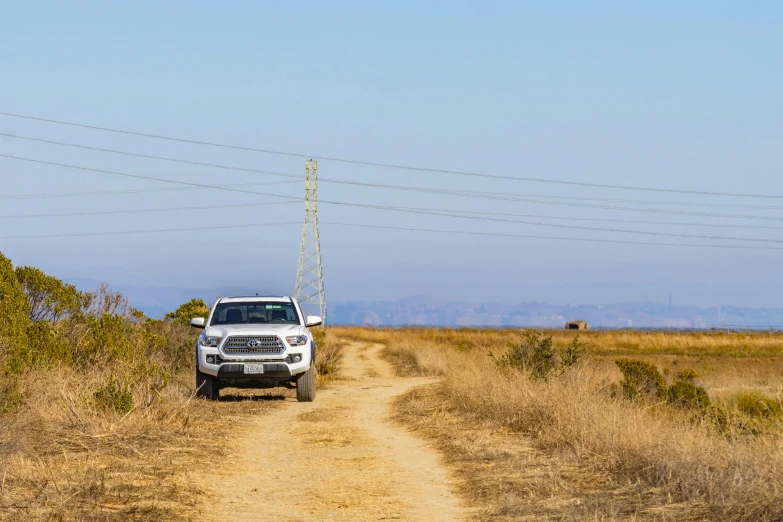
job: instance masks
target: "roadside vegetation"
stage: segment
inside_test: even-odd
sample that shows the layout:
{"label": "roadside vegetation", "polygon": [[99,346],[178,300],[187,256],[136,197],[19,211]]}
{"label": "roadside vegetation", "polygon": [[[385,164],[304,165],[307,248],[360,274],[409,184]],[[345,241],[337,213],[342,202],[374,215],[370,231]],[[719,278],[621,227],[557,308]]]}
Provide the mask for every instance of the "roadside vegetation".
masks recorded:
{"label": "roadside vegetation", "polygon": [[783,336],[764,334],[694,334],[623,332],[573,332],[555,331],[403,329],[391,330],[337,329],[339,336],[385,344],[387,356],[401,374],[442,376],[440,384],[411,391],[397,401],[397,418],[436,441],[457,473],[463,496],[485,508],[476,515],[478,519],[515,520],[524,517],[569,520],[596,519],[625,520],[780,520],[783,516],[783,406]]}
{"label": "roadside vegetation", "polygon": [[126,298],[104,285],[87,294],[33,267],[15,267],[0,253],[0,520],[156,520],[199,519],[198,503],[203,493],[193,486],[192,476],[204,467],[204,454],[218,459],[225,448],[220,439],[248,419],[249,414],[267,411],[281,395],[279,391],[265,392],[260,401],[239,395],[217,404],[194,399],[194,345],[197,332],[187,326],[188,314],[207,308],[196,300],[186,303],[165,320],[153,320],[131,307]]}
{"label": "roadside vegetation", "polygon": [[320,385],[326,385],[332,380],[339,376],[339,372],[344,358],[343,345],[333,334],[329,328],[316,327],[311,329],[317,347],[315,360],[317,376],[317,383]]}
{"label": "roadside vegetation", "polygon": [[[221,440],[250,420],[250,415],[265,412],[287,393],[282,388],[260,392],[236,391],[217,404],[194,397],[195,341],[199,332],[188,326],[191,317],[206,315],[210,310],[201,299],[188,300],[162,320],[155,320],[132,308],[126,298],[103,284],[93,292],[83,292],[33,267],[15,267],[0,253],[0,520],[199,520],[202,492],[194,484],[193,476],[207,471],[208,463],[222,455],[226,447]],[[329,333],[319,329],[318,376],[324,382],[338,374],[342,358],[341,347]]]}

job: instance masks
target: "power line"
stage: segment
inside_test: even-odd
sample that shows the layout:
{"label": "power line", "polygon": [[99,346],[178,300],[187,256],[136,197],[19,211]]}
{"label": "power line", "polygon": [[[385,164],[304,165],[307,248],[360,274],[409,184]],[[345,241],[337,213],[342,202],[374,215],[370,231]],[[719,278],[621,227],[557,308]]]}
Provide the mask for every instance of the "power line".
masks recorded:
{"label": "power line", "polygon": [[465,194],[477,194],[489,196],[494,196],[509,197],[507,196],[563,200],[591,201],[617,203],[624,203],[644,205],[661,205],[691,207],[722,208],[748,208],[762,210],[782,210],[783,206],[779,205],[769,205],[718,203],[708,203],[688,201],[673,201],[651,200],[626,199],[614,198],[601,198],[582,196],[572,196],[541,194],[529,194],[514,192],[492,192],[463,190],[453,191]]}
{"label": "power line", "polygon": [[174,228],[146,229],[122,231],[90,232],[68,233],[55,233],[36,235],[1,236],[0,239],[6,240],[21,239],[69,238],[74,237],[108,236],[119,235],[128,235],[158,233],[187,232],[205,230],[216,230],[257,227],[301,224],[300,221],[288,221],[286,222],[277,222],[250,224],[243,224],[216,226],[194,227]]}
{"label": "power line", "polygon": [[[606,210],[654,213],[676,215],[738,219],[783,221],[783,217],[736,214],[724,214],[661,209],[637,208],[608,205],[598,205],[586,203],[543,201],[528,198],[498,195],[487,195],[490,193],[480,193],[440,189],[373,184],[341,180],[332,182],[388,188],[394,188],[414,192],[431,193],[464,197],[504,201],[523,202],[535,204],[565,206]],[[36,163],[94,172],[182,185],[252,194],[293,199],[293,197],[274,194],[231,189],[229,184],[221,186],[177,181],[150,176],[124,173],[113,171],[23,157],[5,154],[0,154],[1,157]]]}
{"label": "power line", "polygon": [[756,229],[783,230],[783,226],[759,225],[719,224],[717,223],[699,223],[676,221],[659,221],[637,220],[612,219],[608,218],[590,218],[580,217],[576,218],[564,216],[541,215],[535,214],[523,214],[490,212],[455,210],[448,210],[439,209],[437,211],[446,212],[512,217],[522,217],[563,220],[620,223],[652,225],[696,226],[701,227],[724,228]]}
{"label": "power line", "polygon": [[577,237],[565,237],[517,234],[496,233],[490,232],[475,232],[456,230],[449,230],[392,226],[371,225],[352,223],[326,222],[325,225],[335,225],[359,227],[363,228],[426,232],[498,237],[527,238],[572,241],[578,241],[604,243],[627,244],[654,246],[678,246],[716,248],[768,250],[781,250],[783,247],[746,246],[742,245],[687,244],[683,243],[673,243],[645,242],[622,240],[600,239]]}
{"label": "power line", "polygon": [[233,203],[229,206],[223,205],[210,205],[179,207],[148,208],[144,209],[130,209],[103,211],[86,211],[44,214],[4,215],[0,215],[0,220],[7,219],[43,218],[90,216],[112,215],[119,214],[139,214],[155,212],[190,211],[194,210],[229,209],[276,205],[298,203],[301,201],[275,201],[273,202],[263,202],[243,204],[239,204]]}
{"label": "power line", "polygon": [[101,131],[170,141],[198,145],[301,158],[318,158],[322,160],[358,165],[434,173],[438,173],[485,178],[576,186],[599,188],[699,195],[772,199],[783,199],[783,195],[705,191],[659,188],[624,185],[581,182],[540,178],[507,176],[475,172],[413,166],[389,163],[374,162],[285,151],[256,148],[166,136],[90,125],[5,112],[0,112],[1,115],[29,120]]}
{"label": "power line", "polygon": [[[551,227],[633,234],[706,239],[770,242],[783,242],[782,240],[741,238],[717,236],[708,236],[659,232],[638,231],[592,227],[584,227],[576,225],[566,225],[515,220],[503,220],[499,219],[464,216],[454,214],[440,213],[425,209],[414,209],[403,207],[383,206],[335,201],[321,200],[321,203],[362,208],[388,210],[421,214],[436,215],[447,217],[455,217],[463,219],[471,219]],[[164,182],[176,184],[258,195],[281,198],[298,201],[296,197],[283,195],[235,189],[222,186],[172,180],[150,176],[116,172],[102,169],[97,169],[60,163],[0,154],[0,157],[4,157],[23,160],[75,169]]]}
{"label": "power line", "polygon": [[[781,209],[781,206],[746,205],[714,203],[632,200],[612,198],[599,198],[580,196],[547,195],[505,192],[490,192],[419,187],[383,184],[326,178],[322,178],[320,182],[397,190],[472,197],[505,198],[513,197],[542,198],[568,200],[591,201],[640,204],[655,204],[685,206],[768,209]],[[112,149],[58,141],[9,133],[0,132],[0,136],[5,136],[25,140],[53,145],[147,159],[234,171],[286,177],[304,181],[303,177],[293,174],[252,168],[205,162]]]}
{"label": "power line", "polygon": [[[36,199],[59,198],[65,198],[87,196],[124,195],[142,193],[171,192],[179,191],[200,190],[204,188],[198,187],[173,187],[169,188],[141,189],[126,189],[106,191],[73,192],[65,193],[48,193],[8,195],[0,196],[0,200],[17,200]],[[224,186],[231,187],[244,187],[276,185],[299,183],[298,179],[297,181],[287,181],[256,183],[230,184]]]}
{"label": "power line", "polygon": [[[661,204],[666,205],[768,209],[781,209],[781,206],[769,206],[684,202],[632,200],[609,198],[597,198],[580,196],[576,197],[572,196],[489,192],[440,189],[382,184],[325,178],[321,178],[321,182],[352,185],[397,190],[423,192],[448,195],[461,195],[497,197],[528,197],[571,200],[584,200],[641,204]],[[148,159],[228,170],[286,177],[304,180],[301,176],[273,171],[211,163],[118,150],[57,141],[8,133],[0,133],[2,136],[54,145]]]}
{"label": "power line", "polygon": [[304,180],[302,176],[291,174],[249,168],[226,166],[226,165],[160,156],[148,154],[131,152],[114,149],[110,149],[72,143],[62,142],[45,139],[0,132],[0,136],[12,137],[12,138],[61,146],[113,154],[163,161],[228,170],[233,170],[293,178]]}
{"label": "power line", "polygon": [[131,178],[155,181],[178,185],[202,188],[207,188],[226,191],[259,195],[296,200],[296,197],[237,189],[231,187],[173,180],[145,175],[118,172],[105,169],[99,169],[62,163],[10,155],[0,153],[0,157],[12,159],[73,169],[91,172],[114,175]]}
{"label": "power line", "polygon": [[[460,230],[450,230],[377,225],[337,222],[326,222],[320,224],[325,225],[347,226],[363,228],[438,233],[493,237],[523,238],[602,243],[642,245],[647,246],[664,246],[754,250],[783,250],[783,247],[703,244],[685,243],[644,242],[636,241],[573,237],[567,237],[521,234],[513,234],[489,232],[475,232]],[[120,231],[88,232],[55,234],[0,236],[0,240],[12,240],[106,236],[183,232],[274,226],[291,225],[301,225],[301,221],[258,223],[251,224],[245,223],[233,225],[130,230]]]}
{"label": "power line", "polygon": [[[598,205],[586,203],[546,201],[520,198],[507,198],[499,197],[497,198],[486,198],[504,201],[524,202],[534,204],[563,206],[627,212],[636,212],[675,215],[703,217],[710,217],[736,219],[761,220],[783,221],[783,217],[754,215],[719,213],[694,212],[675,210],[644,208],[637,208],[608,205]],[[464,197],[479,197],[467,194],[463,194]]]}
{"label": "power line", "polygon": [[[374,208],[429,215],[475,220],[498,222],[557,228],[564,228],[568,229],[644,235],[689,238],[693,239],[726,240],[752,242],[783,243],[783,240],[778,239],[754,238],[699,235],[649,231],[632,230],[598,227],[537,222],[496,218],[460,215],[453,213],[443,213],[431,211],[423,209],[413,209],[402,207],[389,207],[369,206],[367,207]],[[353,206],[363,206],[356,204],[349,204]],[[341,203],[331,203],[334,204],[343,204]]]}
{"label": "power line", "polygon": [[[532,214],[469,211],[456,209],[424,208],[372,205],[369,207],[386,210],[391,209],[434,212],[438,215],[460,214],[492,216],[563,220],[655,225],[695,226],[702,227],[776,230],[783,230],[783,226],[722,224],[661,221],[631,220],[599,218],[572,217]],[[225,209],[227,205],[208,205],[206,206],[167,207],[137,209],[118,209],[106,211],[86,211],[40,214],[12,214],[0,215],[0,220],[5,219],[50,218],[125,214],[140,214],[156,212],[186,211],[212,209]],[[299,199],[285,202],[265,202],[242,204],[231,203],[230,208],[239,208],[298,203],[304,200]],[[125,191],[108,191],[104,192],[62,194],[64,196],[122,193]],[[141,192],[160,190],[186,190],[190,188],[174,188],[170,189],[146,189]],[[343,204],[339,202],[325,202],[329,204]]]}

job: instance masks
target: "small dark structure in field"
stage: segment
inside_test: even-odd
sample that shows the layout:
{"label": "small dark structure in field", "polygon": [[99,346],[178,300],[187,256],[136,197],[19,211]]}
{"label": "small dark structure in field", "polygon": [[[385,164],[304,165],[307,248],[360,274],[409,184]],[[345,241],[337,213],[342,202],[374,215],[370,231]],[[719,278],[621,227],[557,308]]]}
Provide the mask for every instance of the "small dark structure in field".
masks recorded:
{"label": "small dark structure in field", "polygon": [[589,325],[587,322],[579,320],[580,321],[570,321],[565,324],[565,329],[570,330],[589,330]]}

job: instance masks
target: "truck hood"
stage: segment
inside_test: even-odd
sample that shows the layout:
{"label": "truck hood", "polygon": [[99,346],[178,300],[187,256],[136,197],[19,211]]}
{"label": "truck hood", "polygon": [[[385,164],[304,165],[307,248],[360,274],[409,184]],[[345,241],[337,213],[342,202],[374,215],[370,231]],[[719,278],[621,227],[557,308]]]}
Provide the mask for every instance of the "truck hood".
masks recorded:
{"label": "truck hood", "polygon": [[224,338],[230,335],[275,335],[282,336],[305,335],[307,332],[305,326],[286,324],[240,324],[236,325],[227,325],[209,326],[206,330],[206,335],[220,337]]}

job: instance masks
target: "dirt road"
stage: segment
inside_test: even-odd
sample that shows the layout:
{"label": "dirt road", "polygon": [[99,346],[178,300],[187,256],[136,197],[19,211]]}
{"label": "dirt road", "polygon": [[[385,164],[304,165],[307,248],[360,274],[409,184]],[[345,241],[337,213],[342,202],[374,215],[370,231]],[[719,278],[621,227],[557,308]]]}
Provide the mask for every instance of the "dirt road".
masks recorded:
{"label": "dirt road", "polygon": [[395,377],[391,368],[379,355],[381,346],[354,342],[347,347],[342,373],[344,379],[319,392],[315,403],[297,403],[295,398],[287,398],[281,408],[253,420],[249,430],[243,427],[229,443],[234,447],[226,467],[212,473],[201,487],[209,493],[204,515],[207,520],[261,521],[266,520],[295,521],[334,520],[462,520],[467,512],[450,489],[450,473],[442,465],[438,453],[425,442],[388,420],[392,399],[412,387],[433,381],[428,379]]}

